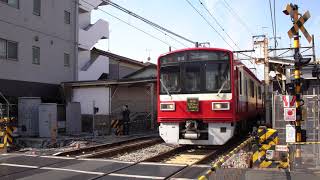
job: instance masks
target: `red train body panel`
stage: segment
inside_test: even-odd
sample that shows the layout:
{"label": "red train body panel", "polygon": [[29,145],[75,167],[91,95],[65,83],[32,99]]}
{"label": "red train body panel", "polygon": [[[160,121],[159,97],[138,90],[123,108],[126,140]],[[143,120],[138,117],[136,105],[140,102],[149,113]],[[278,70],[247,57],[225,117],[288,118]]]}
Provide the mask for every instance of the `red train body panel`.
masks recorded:
{"label": "red train body panel", "polygon": [[255,75],[240,62],[233,59],[233,53],[229,50],[214,48],[190,48],[171,52],[167,54],[160,56],[158,60],[158,78],[157,83],[158,105],[158,118],[160,135],[167,143],[182,144],[195,144],[212,145],[223,144],[233,136],[238,129],[247,127],[259,116],[263,115],[262,85]]}

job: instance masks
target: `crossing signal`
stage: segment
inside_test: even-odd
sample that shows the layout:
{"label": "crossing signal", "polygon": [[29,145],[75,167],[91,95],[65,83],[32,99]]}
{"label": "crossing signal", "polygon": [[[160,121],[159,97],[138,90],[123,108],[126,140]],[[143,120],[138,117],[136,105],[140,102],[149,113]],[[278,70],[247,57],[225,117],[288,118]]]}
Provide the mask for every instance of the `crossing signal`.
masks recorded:
{"label": "crossing signal", "polygon": [[298,20],[298,9],[297,5],[289,4],[288,4],[283,12],[284,14],[289,15],[290,15],[294,22],[294,24],[288,32],[288,36],[293,39],[294,35],[297,35],[299,30],[300,29],[303,34],[310,44],[312,38],[306,29],[305,30],[304,24],[311,16],[308,10],[303,16],[301,16]]}

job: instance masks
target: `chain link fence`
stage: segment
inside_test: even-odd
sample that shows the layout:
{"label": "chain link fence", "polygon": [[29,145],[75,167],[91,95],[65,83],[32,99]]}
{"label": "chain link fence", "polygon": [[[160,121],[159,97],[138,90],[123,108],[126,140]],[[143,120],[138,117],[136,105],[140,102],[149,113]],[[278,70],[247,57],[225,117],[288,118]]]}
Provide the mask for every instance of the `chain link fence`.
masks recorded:
{"label": "chain link fence", "polygon": [[[304,169],[320,169],[320,144],[316,143],[320,141],[319,137],[320,135],[319,127],[320,129],[319,116],[319,103],[317,95],[304,95],[303,98],[304,102],[303,109],[303,121],[301,122],[302,128],[306,130],[306,142],[298,145],[292,144],[289,145],[290,153],[290,167],[292,170],[301,168]],[[284,120],[284,110],[283,106],[282,95],[273,95],[273,107],[272,114],[273,124],[273,128],[278,130],[279,134],[280,144],[286,144],[286,124],[287,124]]]}

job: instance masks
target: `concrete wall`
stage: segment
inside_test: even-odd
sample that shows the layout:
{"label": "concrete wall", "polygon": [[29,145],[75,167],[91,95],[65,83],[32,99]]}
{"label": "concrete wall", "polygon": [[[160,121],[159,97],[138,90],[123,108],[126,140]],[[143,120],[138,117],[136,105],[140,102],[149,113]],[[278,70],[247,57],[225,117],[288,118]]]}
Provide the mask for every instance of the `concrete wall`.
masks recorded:
{"label": "concrete wall", "polygon": [[81,114],[93,114],[93,101],[95,101],[95,107],[99,107],[99,113],[98,111],[97,115],[109,115],[110,112],[109,107],[110,92],[110,88],[106,87],[76,87],[78,88],[73,88],[73,91],[72,102],[80,102],[81,106]]}
{"label": "concrete wall", "polygon": [[[91,59],[91,61],[87,62],[89,67],[87,68],[89,69],[81,70],[79,72],[79,80],[83,80],[81,81],[88,80],[98,80],[100,76],[104,73],[108,74],[109,72],[109,58],[104,56],[99,56],[95,59]],[[85,58],[83,58],[87,52],[89,56],[91,52],[87,51],[81,51],[83,52],[79,53],[79,60],[83,59],[87,59]],[[89,57],[88,59],[90,59]]]}
{"label": "concrete wall", "polygon": [[[16,61],[0,59],[0,78],[5,79],[25,81],[46,83],[53,84],[58,84],[64,81],[70,81],[74,80],[74,71],[75,55],[74,51],[75,47],[75,26],[74,17],[76,14],[74,1],[61,1],[51,0],[41,1],[41,15],[39,16],[33,14],[33,5],[32,1],[26,1],[20,0],[19,8],[14,8],[4,3],[0,2],[0,38],[18,42],[18,60]],[[32,64],[32,46],[36,46],[40,47],[40,65]],[[71,14],[71,24],[65,24],[64,19],[64,11],[69,11]],[[70,54],[70,67],[64,67],[64,53]],[[38,41],[34,40],[37,35]]]}
{"label": "concrete wall", "polygon": [[147,112],[151,111],[151,97],[149,93],[149,87],[145,86],[135,87],[123,86],[119,86],[113,96],[112,101],[112,113],[116,113],[116,114],[121,112],[121,108],[124,104],[128,105],[131,112]]}

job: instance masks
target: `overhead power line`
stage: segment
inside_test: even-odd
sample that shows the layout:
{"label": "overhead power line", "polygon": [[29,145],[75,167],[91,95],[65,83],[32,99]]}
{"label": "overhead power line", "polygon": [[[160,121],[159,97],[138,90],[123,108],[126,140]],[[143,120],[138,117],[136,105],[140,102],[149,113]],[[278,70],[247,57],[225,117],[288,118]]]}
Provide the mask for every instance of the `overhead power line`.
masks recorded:
{"label": "overhead power line", "polygon": [[272,9],[271,0],[268,1],[269,3],[270,17],[271,17],[272,29],[274,38],[276,38],[275,33],[274,25],[274,21]]}
{"label": "overhead power line", "polygon": [[235,15],[240,23],[241,24],[245,27],[252,37],[253,35],[253,34],[249,27],[248,26],[242,19],[238,14],[230,5],[226,0],[223,0],[224,3],[223,3],[226,8],[233,14]]}
{"label": "overhead power line", "polygon": [[203,1],[199,0],[200,3],[212,18],[216,23],[222,30],[233,43],[238,49],[241,49],[238,45],[231,37],[225,30],[222,26],[213,15],[208,9],[202,2]]}
{"label": "overhead power line", "polygon": [[226,40],[214,27],[200,12],[195,8],[189,0],[186,0],[189,5],[200,15],[211,28],[216,32],[225,43],[229,46],[230,46],[231,49],[234,50],[233,46],[230,45]]}
{"label": "overhead power line", "polygon": [[[176,49],[177,49],[177,48],[169,44],[168,42],[164,41],[157,37],[137,27],[117,17],[99,8],[97,9],[100,10],[102,12],[103,12],[108,15],[126,24],[134,28],[139,31],[140,31],[149,36],[163,43]],[[81,0],[84,2],[89,5],[93,7],[97,7],[96,6],[84,0]]]}
{"label": "overhead power line", "polygon": [[274,2],[274,8],[273,6],[274,10],[273,8],[274,12],[273,10],[274,20],[274,28],[275,36],[274,34],[275,38],[275,48],[276,48],[278,44],[277,39],[277,31],[276,16],[276,4],[275,0],[274,0],[273,4]]}
{"label": "overhead power line", "polygon": [[148,24],[161,30],[171,34],[184,40],[190,43],[195,44],[196,44],[196,42],[189,39],[171,31],[172,30],[169,30],[147,19],[142,17],[135,13],[117,4],[109,0],[103,0],[103,1],[116,8],[136,18]]}

